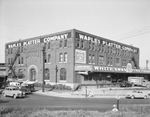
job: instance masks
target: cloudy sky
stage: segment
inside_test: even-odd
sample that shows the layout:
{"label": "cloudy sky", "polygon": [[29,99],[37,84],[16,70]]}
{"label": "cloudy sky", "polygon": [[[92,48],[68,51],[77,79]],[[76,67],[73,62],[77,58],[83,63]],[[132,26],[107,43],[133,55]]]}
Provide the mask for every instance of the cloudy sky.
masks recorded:
{"label": "cloudy sky", "polygon": [[140,66],[145,68],[146,64],[146,60],[150,60],[150,0],[0,0],[0,48],[1,46],[0,53],[0,63],[5,61],[5,43],[22,39],[48,34],[54,33],[71,29],[75,28],[76,29],[83,31],[99,36],[113,40],[140,48]]}

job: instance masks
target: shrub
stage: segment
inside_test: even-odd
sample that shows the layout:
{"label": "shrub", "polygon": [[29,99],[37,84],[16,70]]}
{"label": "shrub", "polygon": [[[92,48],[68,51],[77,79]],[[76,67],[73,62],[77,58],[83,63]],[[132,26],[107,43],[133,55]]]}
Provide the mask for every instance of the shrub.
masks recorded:
{"label": "shrub", "polygon": [[42,87],[42,83],[37,82],[33,85],[36,87]]}
{"label": "shrub", "polygon": [[53,86],[49,84],[45,84],[45,86],[43,87],[48,88],[53,88]]}

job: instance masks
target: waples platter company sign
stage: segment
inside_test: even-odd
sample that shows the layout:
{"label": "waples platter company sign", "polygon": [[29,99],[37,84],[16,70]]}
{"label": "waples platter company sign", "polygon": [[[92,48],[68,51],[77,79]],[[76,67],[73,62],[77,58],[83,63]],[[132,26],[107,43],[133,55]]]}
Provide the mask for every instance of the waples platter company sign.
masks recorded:
{"label": "waples platter company sign", "polygon": [[7,45],[6,48],[12,48],[19,47],[23,46],[34,45],[42,43],[48,43],[48,42],[62,39],[66,39],[71,38],[71,32],[66,33],[61,34],[57,35],[44,37],[43,35],[44,38],[40,37],[42,38],[37,38],[36,40],[36,37],[33,39],[21,41],[15,42],[17,43],[12,43]]}
{"label": "waples platter company sign", "polygon": [[121,44],[117,42],[112,41],[107,39],[105,39],[101,37],[96,37],[95,35],[95,37],[88,34],[78,33],[76,31],[76,38],[78,38],[82,40],[91,41],[91,42],[96,44],[97,45],[102,44],[100,45],[105,45],[111,47],[115,47],[113,48],[125,50],[138,53],[138,49],[134,47],[126,46],[128,45]]}

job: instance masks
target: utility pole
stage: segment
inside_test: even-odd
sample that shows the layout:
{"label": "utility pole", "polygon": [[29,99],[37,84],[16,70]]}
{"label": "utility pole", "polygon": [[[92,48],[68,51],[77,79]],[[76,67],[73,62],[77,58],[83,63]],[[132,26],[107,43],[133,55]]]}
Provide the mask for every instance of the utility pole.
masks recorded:
{"label": "utility pole", "polygon": [[43,56],[43,73],[42,86],[42,92],[44,92],[45,79],[45,45],[44,45],[42,50]]}
{"label": "utility pole", "polygon": [[148,69],[149,60],[146,60],[146,69]]}
{"label": "utility pole", "polygon": [[58,69],[57,64],[55,69],[56,71],[56,85],[57,83],[57,75]]}

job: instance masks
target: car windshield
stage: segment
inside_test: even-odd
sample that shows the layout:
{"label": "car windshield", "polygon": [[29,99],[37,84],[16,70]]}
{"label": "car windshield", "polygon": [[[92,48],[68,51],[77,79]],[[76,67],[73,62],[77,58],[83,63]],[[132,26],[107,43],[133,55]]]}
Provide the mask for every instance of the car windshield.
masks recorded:
{"label": "car windshield", "polygon": [[13,88],[12,90],[19,90],[17,88]]}

